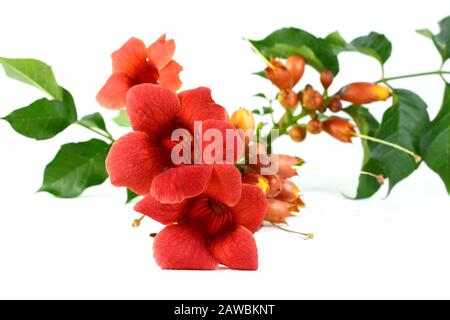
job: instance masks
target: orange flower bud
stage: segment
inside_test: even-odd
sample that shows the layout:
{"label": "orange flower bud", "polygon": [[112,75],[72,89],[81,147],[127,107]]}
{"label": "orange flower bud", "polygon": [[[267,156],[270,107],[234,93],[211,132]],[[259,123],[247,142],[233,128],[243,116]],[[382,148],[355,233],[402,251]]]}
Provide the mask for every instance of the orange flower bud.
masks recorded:
{"label": "orange flower bud", "polygon": [[320,73],[320,79],[321,83],[324,88],[324,89],[328,89],[331,84],[332,84],[334,77],[333,73],[332,72],[328,70],[325,70]]}
{"label": "orange flower bud", "polygon": [[287,70],[290,72],[292,79],[292,83],[294,87],[298,82],[299,82],[303,75],[305,67],[305,59],[300,56],[294,55],[289,57],[288,57],[286,61],[286,66]]}
{"label": "orange flower bud", "polygon": [[293,126],[288,132],[289,137],[290,136],[292,140],[296,142],[300,142],[304,141],[307,135],[307,132],[305,128],[301,126],[295,125],[297,126]]}
{"label": "orange flower bud", "polygon": [[242,175],[242,181],[243,183],[253,185],[259,187],[266,195],[268,194],[270,190],[270,186],[268,181],[264,176],[254,173],[245,173],[243,174]]}
{"label": "orange flower bud", "polygon": [[278,99],[280,103],[284,108],[289,109],[294,109],[297,107],[298,101],[298,94],[296,93],[291,89],[284,89],[286,90],[281,90],[278,96]]}
{"label": "orange flower bud", "polygon": [[290,209],[292,205],[290,203],[283,201],[275,199],[268,199],[268,210],[264,220],[268,221],[273,224],[282,223],[286,223],[286,218],[292,216]]}
{"label": "orange flower bud", "polygon": [[300,195],[300,191],[296,184],[293,182],[287,179],[283,179],[282,183],[282,187],[281,191],[278,196],[277,199],[285,201],[290,203],[294,203],[299,196]]}
{"label": "orange flower bud", "polygon": [[255,128],[255,121],[252,113],[246,109],[244,108],[240,108],[240,109],[234,112],[233,113],[231,117],[231,122],[233,126],[237,129],[240,129],[245,131],[250,130],[254,130]]}
{"label": "orange flower bud", "polygon": [[332,118],[323,122],[323,129],[329,134],[335,138],[343,142],[347,143],[351,143],[351,139],[355,136],[356,132],[354,125],[343,119],[339,118]]}
{"label": "orange flower bud", "polygon": [[391,90],[387,87],[378,85],[373,83],[360,82],[356,83],[352,83],[344,87],[340,90],[339,94],[342,100],[350,102],[356,104],[362,104],[371,103],[377,101],[383,101],[389,98],[392,94]]}
{"label": "orange flower bud", "polygon": [[318,134],[322,132],[323,128],[322,122],[320,120],[316,119],[313,119],[309,121],[306,127],[307,131],[312,134]]}
{"label": "orange flower bud", "polygon": [[279,154],[281,155],[276,155],[278,158],[279,164],[278,171],[278,175],[282,178],[289,178],[297,175],[297,170],[291,167],[298,165],[304,161],[301,158],[287,155]]}
{"label": "orange flower bud", "polygon": [[264,178],[268,181],[269,189],[268,193],[266,193],[266,195],[268,198],[272,198],[277,197],[280,193],[282,189],[282,179],[277,175],[271,175],[269,176],[264,176]]}
{"label": "orange flower bud", "polygon": [[302,102],[304,107],[309,109],[311,110],[315,110],[319,109],[322,105],[323,101],[323,99],[322,95],[311,87],[307,87],[305,91],[302,96]]}
{"label": "orange flower bud", "polygon": [[266,77],[276,86],[281,90],[287,89],[291,89],[294,85],[292,80],[292,76],[288,69],[286,68],[280,60],[271,59],[271,63],[274,68],[268,67],[264,70]]}
{"label": "orange flower bud", "polygon": [[330,102],[329,104],[329,108],[332,112],[336,113],[341,111],[342,109],[342,104],[339,97],[338,96],[334,96]]}

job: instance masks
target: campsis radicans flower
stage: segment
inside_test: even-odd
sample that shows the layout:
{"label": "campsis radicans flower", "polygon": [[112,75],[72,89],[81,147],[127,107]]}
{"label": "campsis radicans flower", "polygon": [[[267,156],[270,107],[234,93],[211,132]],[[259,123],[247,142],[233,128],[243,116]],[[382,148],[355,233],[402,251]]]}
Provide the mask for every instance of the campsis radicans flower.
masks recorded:
{"label": "campsis radicans flower", "polygon": [[173,40],[166,40],[164,34],[160,38],[147,48],[142,40],[135,38],[130,39],[119,49],[112,54],[112,64],[113,72],[105,84],[97,94],[97,100],[103,107],[111,109],[122,109],[126,104],[126,95],[128,90],[135,85],[145,83],[158,84],[175,92],[180,88],[182,83],[179,78],[179,74],[182,70],[182,67],[172,59],[175,49],[175,44]]}
{"label": "campsis radicans flower", "polygon": [[339,95],[342,100],[350,102],[356,104],[365,104],[374,102],[379,101],[384,101],[388,99],[392,95],[392,91],[387,87],[372,83],[362,82],[358,82],[352,83],[344,87],[339,91]]}
{"label": "campsis radicans flower", "polygon": [[333,137],[345,143],[351,143],[351,139],[356,135],[356,130],[354,125],[347,121],[341,118],[336,117],[323,121],[323,130]]}
{"label": "campsis radicans flower", "polygon": [[[199,155],[196,151],[196,144],[206,151],[212,144],[211,139],[203,139],[201,133],[213,129],[224,137],[228,137],[228,131],[235,132],[235,128],[226,120],[228,116],[224,108],[214,103],[209,88],[199,88],[182,92],[177,94],[161,86],[153,84],[141,84],[130,89],[127,95],[127,112],[134,131],[118,139],[110,149],[106,162],[112,185],[126,187],[138,194],[145,195],[149,193],[156,199],[164,203],[176,203],[200,194],[215,195],[217,199],[228,205],[234,205],[240,199],[241,174],[233,164],[242,154],[242,143],[237,133],[231,137],[231,142],[223,140],[219,150],[213,149],[211,155],[203,153]],[[183,133],[180,144],[172,139],[174,130]],[[183,161],[174,163],[172,155],[180,153]],[[182,150],[176,150],[180,145],[185,146]],[[200,127],[196,129],[196,123],[201,123]]]}
{"label": "campsis radicans flower", "polygon": [[305,61],[303,57],[295,55],[286,58],[286,66],[278,59],[270,59],[270,65],[264,71],[267,78],[276,86],[281,90],[292,89],[300,80],[303,75],[305,67]]}
{"label": "campsis radicans flower", "polygon": [[219,263],[232,269],[245,270],[256,270],[258,266],[258,254],[256,244],[252,234],[260,228],[267,211],[267,202],[261,189],[253,185],[243,184],[238,190],[242,195],[239,201],[231,206],[223,203],[218,195],[202,194],[175,204],[164,204],[158,201],[150,194],[148,195],[135,206],[135,210],[148,216],[155,220],[167,225],[155,238],[153,248],[153,254],[158,265],[163,269],[189,269],[212,270],[217,268]]}

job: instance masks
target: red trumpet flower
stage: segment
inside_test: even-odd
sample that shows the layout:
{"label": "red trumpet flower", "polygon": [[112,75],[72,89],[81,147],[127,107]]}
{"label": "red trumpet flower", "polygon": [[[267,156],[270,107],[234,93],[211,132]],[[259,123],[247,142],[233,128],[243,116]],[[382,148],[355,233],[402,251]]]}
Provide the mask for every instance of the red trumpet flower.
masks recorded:
{"label": "red trumpet flower", "polygon": [[97,95],[97,101],[106,108],[113,109],[120,109],[126,105],[126,95],[128,90],[135,85],[145,83],[159,84],[175,92],[180,88],[182,83],[179,78],[179,74],[182,70],[182,67],[172,59],[175,49],[175,44],[173,40],[166,41],[163,34],[159,39],[147,48],[142,40],[135,38],[130,39],[118,50],[112,54],[113,73],[102,88]]}
{"label": "red trumpet flower", "polygon": [[152,195],[148,195],[136,205],[135,210],[167,225],[162,231],[158,233],[154,241],[153,252],[156,261],[162,269],[191,269],[212,270],[217,268],[219,263],[232,269],[247,270],[256,270],[258,266],[258,254],[256,244],[252,234],[260,228],[267,210],[267,202],[261,189],[255,186],[242,184],[242,197],[235,205],[230,206],[222,202],[220,197],[214,195],[202,194],[194,198],[187,199],[177,204],[163,204],[155,200]]}
{"label": "red trumpet flower", "polygon": [[[233,136],[231,147],[229,141],[223,141],[223,147],[219,153],[220,159],[202,154],[198,164],[189,162],[193,156],[187,155],[187,162],[179,163],[174,163],[172,156],[179,144],[171,139],[175,129],[179,129],[188,136],[181,142],[189,145],[183,152],[188,152],[193,149],[195,154],[196,133],[195,122],[200,121],[203,132],[213,129],[224,137],[227,136],[228,130],[235,132],[234,127],[226,121],[227,115],[224,108],[214,103],[211,97],[210,90],[206,88],[201,88],[185,91],[177,95],[169,90],[160,86],[152,84],[141,84],[130,89],[127,96],[127,111],[134,131],[122,137],[114,143],[107,158],[106,163],[112,184],[116,186],[125,186],[137,193],[143,195],[151,193],[154,198],[164,203],[176,203],[203,193],[215,197],[227,205],[235,205],[240,197],[241,176],[239,172],[233,164],[240,156],[242,143],[237,134]],[[207,149],[212,142],[206,141],[201,141],[203,151]],[[228,157],[231,153],[232,159]]]}

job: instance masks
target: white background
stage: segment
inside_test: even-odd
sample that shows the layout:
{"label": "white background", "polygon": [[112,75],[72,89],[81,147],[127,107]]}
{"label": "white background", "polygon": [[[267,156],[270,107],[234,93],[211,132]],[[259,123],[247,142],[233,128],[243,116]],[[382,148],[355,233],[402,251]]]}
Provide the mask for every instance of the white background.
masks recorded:
{"label": "white background", "polygon": [[[267,227],[256,234],[260,255],[260,269],[256,272],[218,271],[214,272],[160,271],[152,257],[150,232],[157,232],[162,226],[147,219],[139,229],[131,229],[131,222],[138,216],[130,206],[124,206],[124,191],[108,184],[90,189],[78,200],[59,200],[47,194],[35,194],[41,182],[43,167],[52,159],[61,143],[87,140],[92,136],[81,128],[70,128],[53,140],[37,142],[17,134],[2,120],[0,129],[0,298],[209,298],[285,299],[308,298],[450,298],[449,280],[450,260],[450,224],[449,199],[439,178],[424,166],[396,188],[388,199],[384,199],[385,189],[367,201],[347,201],[340,193],[352,194],[356,186],[361,154],[359,143],[344,145],[323,134],[299,145],[281,138],[276,149],[304,157],[316,170],[304,170],[297,181],[302,188],[308,207],[300,216],[289,221],[292,228],[317,234],[314,241],[305,241],[300,237]],[[102,109],[95,103],[95,95],[110,73],[110,53],[132,36],[140,37],[149,44],[165,32],[177,42],[176,58],[183,66],[184,89],[205,85],[212,88],[215,99],[230,111],[242,106],[253,108],[262,103],[250,95],[271,88],[268,83],[249,74],[264,67],[240,37],[261,38],[279,27],[297,26],[322,37],[337,29],[349,40],[373,30],[386,34],[394,46],[392,57],[386,65],[387,75],[436,70],[441,60],[429,40],[414,33],[414,29],[428,27],[437,32],[437,21],[450,13],[447,1],[223,1],[10,1],[2,0],[0,25],[0,57],[37,57],[52,65],[58,80],[74,94],[81,115],[101,111],[110,120],[115,114]],[[377,61],[351,52],[340,55],[341,72],[335,83],[335,90],[351,80],[374,81],[380,77]],[[0,73],[0,116],[41,97],[41,92],[9,79]],[[394,86],[408,88],[417,92],[428,102],[432,116],[436,114],[442,97],[443,83],[437,76],[418,79],[393,82]],[[304,81],[317,85],[317,74],[308,68]],[[387,105],[380,103],[371,107],[379,117]],[[109,124],[116,137],[124,132]]]}

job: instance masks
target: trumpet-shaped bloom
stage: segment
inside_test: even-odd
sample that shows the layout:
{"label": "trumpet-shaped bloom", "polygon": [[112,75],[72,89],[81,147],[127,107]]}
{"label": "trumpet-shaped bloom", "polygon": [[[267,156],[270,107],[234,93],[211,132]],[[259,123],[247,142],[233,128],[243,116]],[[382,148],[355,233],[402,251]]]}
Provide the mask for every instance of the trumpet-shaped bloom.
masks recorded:
{"label": "trumpet-shaped bloom", "polygon": [[[173,159],[174,149],[181,144],[173,140],[172,134],[178,129],[190,138],[181,142],[188,145],[182,153],[194,150],[193,155],[187,157],[190,161],[196,153],[194,144],[199,144],[196,133],[207,132],[211,128],[225,137],[228,131],[236,132],[234,127],[226,121],[228,117],[224,108],[214,103],[209,88],[200,88],[186,91],[176,94],[161,86],[153,84],[141,84],[130,89],[127,95],[127,112],[134,131],[122,137],[113,144],[106,161],[107,168],[113,185],[126,187],[141,195],[151,194],[155,199],[164,203],[176,203],[201,194],[211,195],[228,205],[235,205],[241,196],[241,185],[240,173],[233,164],[240,157],[242,143],[238,135],[234,136],[231,144],[224,140],[220,147],[221,161],[212,160],[202,154],[199,163],[192,162],[175,163]],[[203,150],[207,149],[211,141],[200,141]],[[196,123],[201,123],[201,130],[197,132]],[[231,161],[227,156],[232,154]]]}
{"label": "trumpet-shaped bloom", "polygon": [[172,59],[175,49],[175,44],[173,40],[166,41],[164,34],[159,39],[147,48],[142,40],[135,38],[130,39],[119,49],[112,54],[112,62],[113,72],[105,84],[101,89],[97,95],[97,101],[103,106],[110,109],[120,109],[126,105],[126,95],[128,90],[135,85],[145,83],[158,84],[175,92],[180,88],[182,83],[179,78],[179,74],[182,70],[182,67]]}
{"label": "trumpet-shaped bloom", "polygon": [[[148,195],[135,206],[135,210],[167,225],[155,238],[153,249],[155,260],[162,269],[196,269],[209,270],[216,269],[219,263],[232,269],[247,270],[256,270],[258,266],[258,254],[256,244],[252,234],[259,229],[267,211],[267,202],[261,189],[255,186],[242,184],[242,196],[236,204],[230,206],[223,202],[219,192],[213,194],[205,193],[176,204],[164,204],[156,200],[152,195]],[[233,184],[229,177],[225,177],[224,185]]]}

